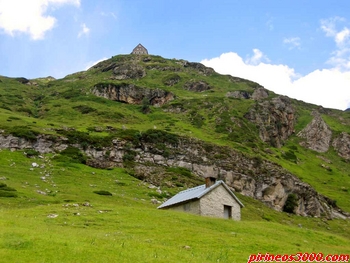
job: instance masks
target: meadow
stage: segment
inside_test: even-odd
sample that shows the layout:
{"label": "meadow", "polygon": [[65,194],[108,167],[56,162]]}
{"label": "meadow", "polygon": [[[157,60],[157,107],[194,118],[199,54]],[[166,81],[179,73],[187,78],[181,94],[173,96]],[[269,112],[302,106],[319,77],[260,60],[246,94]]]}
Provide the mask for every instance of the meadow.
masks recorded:
{"label": "meadow", "polygon": [[[321,252],[325,254],[350,254],[350,239],[349,222],[344,220],[328,220],[317,218],[306,218],[273,211],[257,201],[237,194],[245,205],[242,211],[242,220],[238,222],[197,216],[179,212],[157,209],[158,204],[151,203],[156,190],[147,183],[138,180],[131,176],[123,169],[99,170],[80,164],[58,162],[52,154],[28,159],[21,151],[13,152],[4,149],[0,153],[1,182],[17,190],[17,197],[0,197],[0,254],[1,262],[190,262],[247,262],[248,255],[268,252],[272,254],[291,254],[301,252]],[[113,195],[99,195],[93,192],[101,190],[107,191]],[[32,162],[38,163],[38,167],[33,168]]]}

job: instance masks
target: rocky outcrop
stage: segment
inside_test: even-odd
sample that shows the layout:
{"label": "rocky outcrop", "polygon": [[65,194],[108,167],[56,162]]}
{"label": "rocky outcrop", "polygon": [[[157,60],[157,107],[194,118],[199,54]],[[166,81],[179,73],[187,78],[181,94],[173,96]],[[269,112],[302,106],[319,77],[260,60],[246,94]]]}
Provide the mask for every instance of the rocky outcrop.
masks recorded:
{"label": "rocky outcrop", "polygon": [[101,83],[94,86],[91,91],[94,95],[105,98],[107,99],[130,104],[142,104],[143,99],[147,99],[151,105],[156,106],[160,106],[175,98],[174,94],[160,89],[152,89],[141,87],[136,86],[132,84],[123,83],[113,84],[114,83],[105,84]]}
{"label": "rocky outcrop", "polygon": [[190,81],[184,84],[184,89],[191,91],[197,92],[201,92],[206,91],[212,88],[205,82],[203,81]]}
{"label": "rocky outcrop", "polygon": [[262,87],[259,87],[255,89],[251,97],[254,100],[261,100],[267,98],[268,98],[269,94],[268,90]]}
{"label": "rocky outcrop", "polygon": [[333,140],[332,145],[336,151],[337,151],[338,155],[347,160],[350,160],[350,135],[344,132],[342,132],[338,137]]}
{"label": "rocky outcrop", "polygon": [[59,138],[54,141],[50,139],[50,137],[46,135],[41,135],[37,136],[36,140],[32,141],[22,138],[16,137],[12,135],[7,135],[0,131],[0,149],[3,148],[13,150],[19,150],[32,149],[41,153],[47,153],[60,152],[68,147],[67,140],[64,138]]}
{"label": "rocky outcrop", "polygon": [[234,91],[228,92],[226,93],[226,97],[230,98],[245,99],[251,99],[256,100],[258,101],[263,99],[268,98],[269,94],[268,95],[268,90],[262,87],[257,87],[252,94],[246,91]]}
{"label": "rocky outcrop", "polygon": [[296,120],[295,110],[291,103],[291,101],[288,97],[282,96],[274,98],[270,101],[266,101],[258,103],[252,108],[250,110],[245,116],[247,119],[256,124],[259,129],[259,135],[262,141],[266,142],[275,147],[280,147],[283,145],[284,141],[288,139],[290,135],[294,133],[294,129]]}
{"label": "rocky outcrop", "polygon": [[146,72],[144,68],[141,66],[137,64],[127,63],[124,64],[116,65],[113,70],[113,72],[114,76],[112,78],[117,80],[134,79],[138,79],[142,78],[146,76]]}
{"label": "rocky outcrop", "polygon": [[302,145],[302,146],[318,152],[325,152],[329,149],[332,136],[332,131],[324,121],[321,116],[318,112],[313,112],[314,117],[312,121],[301,131],[296,135],[306,140],[299,143]]}
{"label": "rocky outcrop", "polygon": [[182,65],[186,68],[194,69],[195,70],[200,74],[205,76],[209,76],[216,72],[212,69],[212,68],[204,66],[203,64],[194,62],[182,61],[183,62]]}
{"label": "rocky outcrop", "polygon": [[246,91],[233,91],[231,92],[227,92],[225,96],[229,98],[244,99],[250,99],[251,97],[251,95]]}
{"label": "rocky outcrop", "polygon": [[[88,164],[95,167],[104,168],[123,165],[123,157],[132,152],[136,163],[135,173],[142,171],[141,179],[149,180],[154,184],[159,184],[159,172],[162,167],[182,167],[187,169],[199,177],[197,178],[210,176],[225,180],[228,185],[243,194],[257,199],[274,209],[281,211],[290,193],[296,195],[298,201],[294,211],[298,214],[304,216],[324,216],[328,218],[346,218],[350,216],[338,208],[332,200],[318,193],[309,185],[303,182],[295,176],[274,163],[255,157],[250,157],[227,147],[211,145],[192,139],[183,138],[175,143],[162,142],[165,147],[158,148],[160,143],[154,144],[142,141],[130,149],[130,142],[115,139],[110,147],[96,148],[90,146],[84,149],[78,145],[72,145],[81,148],[89,158]],[[42,153],[61,151],[68,146],[65,139],[60,139],[54,143],[44,136],[40,135],[34,143],[10,135],[6,136],[0,134],[0,148],[17,149],[34,149]],[[167,185],[171,186],[170,182],[163,182]],[[220,160],[214,157],[219,154]],[[147,178],[148,174],[152,177]]]}
{"label": "rocky outcrop", "polygon": [[127,57],[121,58],[117,61],[111,62],[110,60],[106,60],[99,63],[90,68],[89,70],[96,69],[97,69],[102,72],[107,72],[112,71],[112,76],[109,78],[118,80],[133,79],[138,79],[142,78],[146,76],[146,70],[139,64],[137,59],[134,57],[127,58],[125,58]]}

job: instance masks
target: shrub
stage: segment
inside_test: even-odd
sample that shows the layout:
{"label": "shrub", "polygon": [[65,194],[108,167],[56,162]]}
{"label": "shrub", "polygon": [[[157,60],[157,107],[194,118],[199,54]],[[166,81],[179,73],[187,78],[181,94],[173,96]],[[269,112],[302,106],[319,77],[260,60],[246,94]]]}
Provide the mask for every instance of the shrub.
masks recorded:
{"label": "shrub", "polygon": [[285,203],[283,207],[283,211],[289,213],[294,213],[295,208],[298,206],[298,199],[297,195],[292,193],[293,194],[289,194]]}
{"label": "shrub", "polygon": [[192,177],[192,175],[191,171],[185,168],[181,167],[168,167],[167,170],[167,172],[171,172],[173,173],[182,175],[188,177]]}
{"label": "shrub", "polygon": [[0,190],[0,197],[17,197],[17,194],[11,191],[8,191]]}
{"label": "shrub", "polygon": [[17,194],[13,192],[17,192],[15,191],[17,190],[11,187],[9,187],[4,183],[0,183],[0,197],[17,197]]}
{"label": "shrub", "polygon": [[162,81],[163,83],[164,84],[168,86],[172,86],[178,83],[181,79],[181,78],[178,74],[174,73],[173,73],[171,74],[170,74],[164,77]]}
{"label": "shrub", "polygon": [[25,152],[27,157],[30,158],[31,157],[35,157],[39,155],[40,153],[38,151],[31,149],[27,149],[29,150],[25,150],[27,151]]}
{"label": "shrub", "polygon": [[65,162],[69,161],[70,162],[86,164],[86,160],[87,160],[86,156],[77,148],[69,146],[64,150],[60,152],[60,156],[55,157],[56,160]]}
{"label": "shrub", "polygon": [[178,142],[178,136],[174,134],[166,132],[161,130],[150,129],[141,134],[141,140],[147,143],[160,143],[169,144],[175,146],[177,146]]}
{"label": "shrub", "polygon": [[95,194],[108,196],[112,196],[112,193],[108,192],[110,191],[102,190],[96,190],[98,191],[93,191]]}
{"label": "shrub", "polygon": [[294,152],[295,151],[290,150],[289,151],[282,154],[282,157],[287,160],[292,162],[297,163],[297,157]]}
{"label": "shrub", "polygon": [[31,130],[32,129],[27,126],[15,126],[7,129],[7,133],[17,137],[24,138],[30,141],[34,141],[37,139],[37,135],[39,135],[39,133],[35,131]]}
{"label": "shrub", "polygon": [[74,109],[82,113],[82,114],[86,114],[91,113],[96,111],[97,110],[93,108],[86,105],[77,105],[79,106],[74,106],[73,109]]}
{"label": "shrub", "polygon": [[126,162],[130,162],[134,161],[136,154],[136,152],[131,150],[126,150],[125,154],[123,156],[123,161]]}

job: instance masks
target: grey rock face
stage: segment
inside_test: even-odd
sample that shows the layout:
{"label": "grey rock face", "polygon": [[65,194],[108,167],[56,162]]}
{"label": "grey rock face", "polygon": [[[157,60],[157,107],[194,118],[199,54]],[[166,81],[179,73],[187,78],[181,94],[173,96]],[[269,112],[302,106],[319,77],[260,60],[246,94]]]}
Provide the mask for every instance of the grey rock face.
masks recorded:
{"label": "grey rock face", "polygon": [[257,125],[259,129],[259,135],[262,141],[266,142],[275,147],[281,147],[286,139],[287,140],[290,135],[294,133],[294,128],[296,120],[295,111],[294,107],[292,106],[291,101],[288,97],[282,96],[274,98],[270,101],[261,102],[255,105],[245,116],[249,120]]}
{"label": "grey rock face", "polygon": [[332,145],[337,152],[339,156],[343,157],[345,159],[350,160],[350,135],[344,132],[342,132],[335,140],[334,138]]}
{"label": "grey rock face", "polygon": [[127,63],[129,64],[122,64],[115,66],[113,70],[114,76],[113,78],[117,80],[134,79],[138,79],[142,78],[146,76],[146,72],[145,70],[142,66],[135,64]]}
{"label": "grey rock face", "polygon": [[296,135],[298,136],[305,139],[305,141],[301,142],[300,145],[318,152],[325,152],[329,149],[332,136],[332,131],[324,121],[320,115],[319,113],[314,113],[315,116],[313,120],[301,131]]}
{"label": "grey rock face", "polygon": [[107,99],[126,103],[131,104],[141,104],[143,99],[145,98],[149,100],[150,104],[156,106],[160,106],[168,102],[168,101],[173,100],[175,96],[170,92],[165,91],[160,89],[152,89],[141,87],[136,86],[132,84],[120,83],[122,84],[99,84],[92,88],[92,93],[97,96],[102,97]]}
{"label": "grey rock face", "polygon": [[244,91],[235,91],[231,92],[227,92],[225,96],[229,98],[246,99],[250,99],[251,97],[251,96],[248,92]]}
{"label": "grey rock face", "polygon": [[259,87],[255,89],[251,97],[254,100],[259,100],[267,98],[269,95],[268,90],[266,90],[266,89],[262,87]]}
{"label": "grey rock face", "polygon": [[192,81],[185,83],[184,88],[184,89],[197,92],[202,92],[211,89],[211,88],[206,82],[202,81]]}
{"label": "grey rock face", "polygon": [[194,69],[199,73],[205,76],[209,76],[216,72],[211,68],[207,67],[200,63],[193,62],[183,61],[183,65],[185,68],[189,68]]}

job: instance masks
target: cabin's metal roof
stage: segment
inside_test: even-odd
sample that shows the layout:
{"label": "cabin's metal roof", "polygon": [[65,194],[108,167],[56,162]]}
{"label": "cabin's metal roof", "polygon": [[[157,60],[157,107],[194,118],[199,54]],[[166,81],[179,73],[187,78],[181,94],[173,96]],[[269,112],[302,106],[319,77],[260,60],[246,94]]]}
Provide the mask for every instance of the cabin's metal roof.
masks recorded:
{"label": "cabin's metal roof", "polygon": [[180,192],[176,195],[171,198],[158,207],[158,209],[173,206],[173,205],[189,201],[195,199],[199,199],[209,192],[211,191],[220,185],[223,185],[225,188],[229,193],[239,204],[242,208],[244,206],[234,194],[222,180],[220,180],[211,186],[207,188],[205,184],[200,186],[188,189]]}

